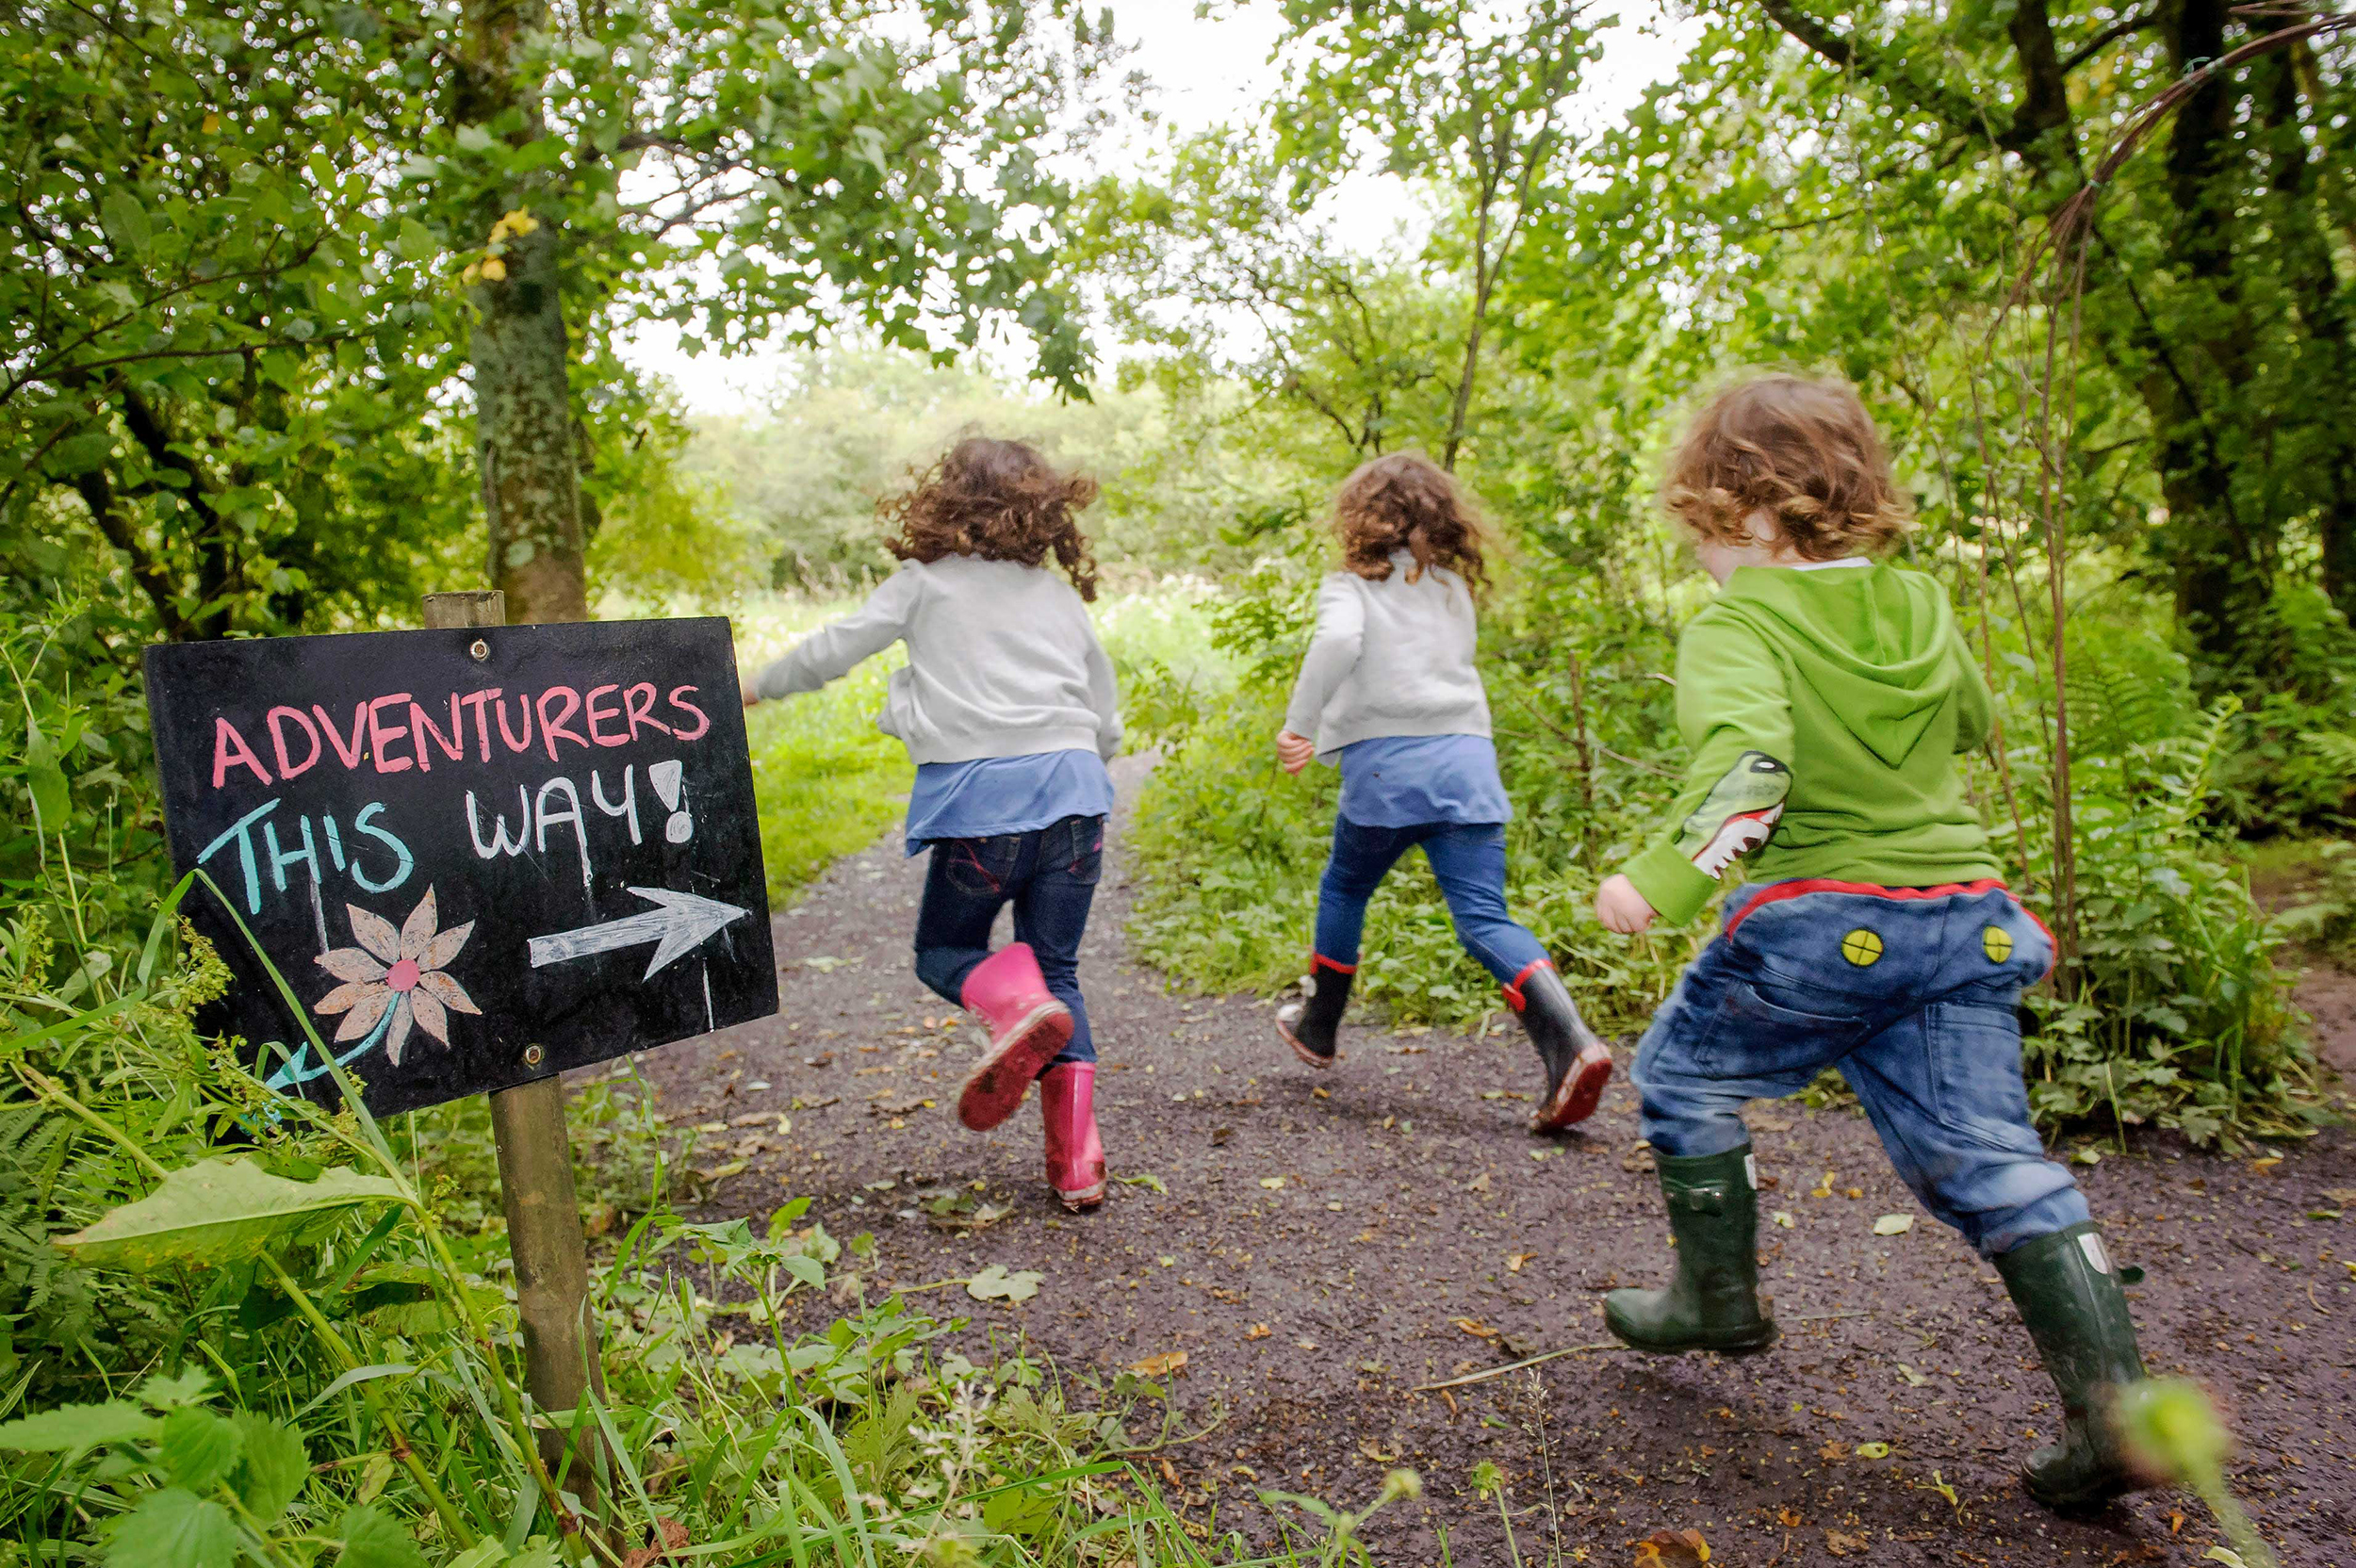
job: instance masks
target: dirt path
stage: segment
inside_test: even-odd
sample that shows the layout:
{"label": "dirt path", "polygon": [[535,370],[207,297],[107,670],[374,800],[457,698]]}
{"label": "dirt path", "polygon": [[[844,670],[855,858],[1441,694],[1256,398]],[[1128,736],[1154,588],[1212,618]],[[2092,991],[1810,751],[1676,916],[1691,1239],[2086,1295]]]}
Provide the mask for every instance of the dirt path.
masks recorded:
{"label": "dirt path", "polygon": [[[1354,1029],[1330,1076],[1294,1066],[1256,998],[1178,999],[1123,956],[1129,886],[1111,857],[1082,969],[1104,1056],[1098,1107],[1118,1184],[1098,1215],[1063,1217],[1041,1182],[1036,1102],[986,1137],[957,1128],[949,1102],[971,1041],[908,970],[908,939],[923,868],[888,843],[841,863],[776,925],[785,991],[782,1016],[646,1057],[675,1123],[718,1124],[697,1163],[750,1162],[715,1190],[712,1212],[759,1215],[800,1194],[835,1234],[875,1233],[874,1286],[936,1282],[995,1264],[1045,1275],[1027,1303],[983,1305],[952,1289],[924,1298],[936,1312],[970,1314],[975,1340],[1017,1334],[1080,1382],[1174,1351],[1187,1359],[1169,1386],[1180,1442],[1150,1460],[1192,1517],[1266,1536],[1263,1488],[1361,1503],[1395,1463],[1419,1469],[1427,1494],[1386,1513],[1372,1537],[1382,1564],[1436,1563],[1444,1527],[1458,1564],[1505,1563],[1497,1503],[1474,1495],[1474,1466],[1497,1466],[1524,1555],[1615,1563],[1655,1528],[1697,1529],[1728,1563],[2194,1562],[2217,1538],[2199,1506],[2159,1494],[2084,1522],[2059,1522],[2025,1502],[2010,1473],[2031,1432],[2052,1433],[2051,1393],[1995,1275],[1913,1204],[1858,1115],[1759,1106],[1751,1120],[1766,1184],[1761,1250],[1784,1340],[1773,1353],[1735,1363],[1593,1348],[1448,1395],[1412,1389],[1546,1350],[1602,1343],[1600,1291],[1661,1279],[1669,1253],[1623,1079],[1584,1135],[1536,1142],[1520,1130],[1536,1069],[1516,1031],[1477,1039]],[[2356,1137],[2336,1130],[2270,1164],[2201,1156],[2161,1137],[2082,1173],[2118,1255],[2151,1274],[2133,1294],[2154,1370],[2193,1372],[2231,1399],[2245,1444],[2235,1482],[2288,1564],[2356,1564],[2356,1448],[2346,1429],[2355,1369]],[[941,1229],[925,1208],[949,1193],[1005,1217],[970,1234]],[[1916,1214],[1911,1232],[1876,1238],[1874,1219]]]}

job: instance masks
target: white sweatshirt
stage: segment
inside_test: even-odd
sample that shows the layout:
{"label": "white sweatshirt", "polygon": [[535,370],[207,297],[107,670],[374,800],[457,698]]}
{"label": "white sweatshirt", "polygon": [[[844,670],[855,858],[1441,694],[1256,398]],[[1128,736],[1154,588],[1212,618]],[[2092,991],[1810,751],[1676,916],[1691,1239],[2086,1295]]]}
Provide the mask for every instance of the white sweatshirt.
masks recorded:
{"label": "white sweatshirt", "polygon": [[1391,577],[1376,582],[1346,571],[1330,574],[1319,587],[1316,628],[1286,711],[1285,728],[1315,741],[1321,760],[1358,741],[1388,736],[1491,735],[1489,709],[1475,663],[1477,631],[1472,596],[1464,580],[1452,571],[1434,567],[1410,582],[1413,557],[1403,549],[1393,553]]}
{"label": "white sweatshirt", "polygon": [[816,690],[897,641],[908,644],[908,664],[892,673],[878,728],[902,740],[916,763],[955,762],[1075,749],[1093,750],[1109,761],[1121,745],[1115,674],[1078,594],[1062,576],[1047,568],[955,554],[932,563],[905,562],[856,612],[809,636],[761,671],[754,688],[764,700]]}

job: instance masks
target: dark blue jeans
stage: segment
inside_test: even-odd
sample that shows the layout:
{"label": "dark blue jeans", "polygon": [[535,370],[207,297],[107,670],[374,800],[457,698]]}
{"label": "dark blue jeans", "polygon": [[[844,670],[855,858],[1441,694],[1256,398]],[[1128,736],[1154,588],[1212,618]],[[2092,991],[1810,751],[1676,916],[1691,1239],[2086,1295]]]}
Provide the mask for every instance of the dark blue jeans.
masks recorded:
{"label": "dark blue jeans", "polygon": [[1015,939],[1032,946],[1049,989],[1073,1014],[1073,1034],[1056,1062],[1096,1061],[1085,1003],[1077,982],[1078,951],[1101,873],[1104,818],[1073,815],[1042,829],[975,839],[934,841],[914,939],[916,973],[928,988],[961,1006],[963,984],[973,969],[990,956],[990,932],[1002,906],[1013,903]]}
{"label": "dark blue jeans", "polygon": [[1347,969],[1357,965],[1367,902],[1388,871],[1411,848],[1421,845],[1448,905],[1459,941],[1502,983],[1513,983],[1531,964],[1547,958],[1543,945],[1508,915],[1504,893],[1506,864],[1503,825],[1432,823],[1396,828],[1365,826],[1336,816],[1330,859],[1321,880],[1315,953]]}
{"label": "dark blue jeans", "polygon": [[1989,1257],[2090,1217],[2070,1171],[2048,1159],[2030,1119],[2016,1008],[2023,986],[2040,978],[2053,958],[2049,936],[1999,885],[1930,896],[1916,890],[1851,891],[1852,885],[1800,881],[1742,887],[1726,898],[1726,927],[1687,970],[1644,1036],[1632,1071],[1643,1100],[1642,1133],[1661,1153],[1688,1158],[1726,1152],[1749,1141],[1739,1110],[1745,1101],[1796,1095],[1825,1067],[1835,1067],[1856,1092],[1898,1172],[1929,1211]]}

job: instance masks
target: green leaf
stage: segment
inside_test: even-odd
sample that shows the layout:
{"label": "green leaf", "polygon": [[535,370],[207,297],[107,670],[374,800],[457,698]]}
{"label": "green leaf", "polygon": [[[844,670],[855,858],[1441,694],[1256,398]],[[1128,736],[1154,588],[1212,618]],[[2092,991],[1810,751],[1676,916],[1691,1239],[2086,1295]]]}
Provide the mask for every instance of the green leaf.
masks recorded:
{"label": "green leaf", "polygon": [[238,1458],[242,1439],[238,1429],[221,1416],[201,1408],[190,1407],[176,1411],[164,1420],[158,1442],[158,1458],[172,1483],[201,1494],[207,1492],[227,1475]]}
{"label": "green leaf", "polygon": [[28,724],[25,749],[28,786],[42,830],[53,833],[63,826],[70,807],[68,782],[60,765],[56,745],[37,724]]}
{"label": "green leaf", "polygon": [[241,1462],[232,1481],[242,1502],[254,1518],[267,1526],[279,1518],[302,1493],[310,1473],[307,1450],[300,1432],[287,1423],[241,1410],[230,1417],[241,1436]]}
{"label": "green leaf", "polygon": [[102,429],[82,433],[60,441],[50,452],[48,466],[55,475],[69,478],[91,471],[103,466],[111,455],[115,439],[111,432]]}
{"label": "green leaf", "polygon": [[127,1401],[112,1401],[102,1404],[69,1405],[0,1424],[0,1451],[76,1453],[104,1445],[151,1440],[160,1429],[161,1422]]}
{"label": "green leaf", "polygon": [[296,1182],[270,1175],[247,1160],[209,1160],[170,1174],[150,1196],[109,1212],[90,1227],[56,1241],[85,1264],[146,1271],[177,1262],[216,1265],[262,1253],[278,1236],[341,1209],[401,1200],[401,1188],[392,1181],[346,1169],[330,1170],[314,1182]]}
{"label": "green leaf", "polygon": [[147,215],[134,196],[119,185],[108,190],[99,204],[101,221],[109,237],[121,250],[136,253],[146,251],[152,243],[152,232]]}
{"label": "green leaf", "polygon": [[1026,1300],[1037,1295],[1043,1274],[1036,1270],[1008,1271],[1003,1265],[990,1265],[966,1282],[967,1294],[979,1301],[1003,1300],[1011,1303]]}
{"label": "green leaf", "polygon": [[113,1527],[104,1561],[107,1568],[232,1568],[237,1548],[234,1521],[225,1508],[179,1488],[164,1488],[149,1494]]}
{"label": "green leaf", "polygon": [[185,1406],[202,1403],[214,1387],[214,1378],[203,1368],[191,1365],[174,1373],[154,1375],[140,1385],[136,1394],[139,1401],[154,1410],[168,1413]]}
{"label": "green leaf", "polygon": [[1873,1233],[1878,1236],[1890,1236],[1910,1232],[1914,1223],[1914,1217],[1909,1214],[1887,1214],[1876,1218],[1872,1227]]}
{"label": "green leaf", "polygon": [[387,1511],[372,1504],[354,1507],[345,1511],[338,1531],[343,1543],[343,1551],[337,1561],[337,1568],[428,1568],[428,1561],[407,1530]]}

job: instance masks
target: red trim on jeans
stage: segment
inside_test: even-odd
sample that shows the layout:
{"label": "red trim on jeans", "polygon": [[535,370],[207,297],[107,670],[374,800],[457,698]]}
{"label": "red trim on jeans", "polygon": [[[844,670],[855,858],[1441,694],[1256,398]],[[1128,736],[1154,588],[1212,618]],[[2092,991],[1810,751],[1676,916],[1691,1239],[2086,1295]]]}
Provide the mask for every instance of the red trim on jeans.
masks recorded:
{"label": "red trim on jeans", "polygon": [[2002,879],[1987,878],[1968,883],[1922,888],[1898,888],[1822,878],[1808,878],[1774,885],[1751,898],[1727,923],[1725,934],[1729,937],[1748,915],[1767,904],[1820,892],[1835,892],[1900,900],[1926,900],[1960,894],[1976,894],[1993,890],[2009,890]]}
{"label": "red trim on jeans", "polygon": [[1552,971],[1550,959],[1541,958],[1527,965],[1515,975],[1513,981],[1502,985],[1501,989],[1510,1005],[1517,1014],[1525,1010],[1526,1001],[1522,987],[1533,972],[1542,969]]}
{"label": "red trim on jeans", "polygon": [[1345,964],[1333,959],[1313,953],[1311,968],[1313,973],[1317,967],[1321,966],[1346,975],[1355,975],[1358,966],[1354,964]]}

